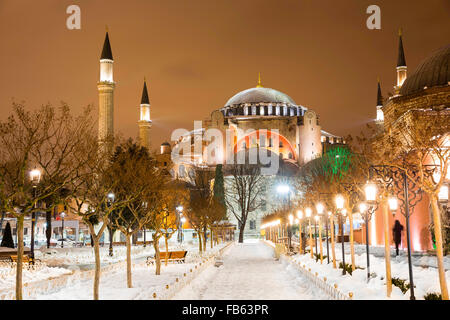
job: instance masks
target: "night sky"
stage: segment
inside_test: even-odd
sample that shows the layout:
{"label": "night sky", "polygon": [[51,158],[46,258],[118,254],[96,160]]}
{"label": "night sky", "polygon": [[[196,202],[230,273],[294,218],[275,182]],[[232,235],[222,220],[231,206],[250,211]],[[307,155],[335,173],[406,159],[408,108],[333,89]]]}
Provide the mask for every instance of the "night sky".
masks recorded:
{"label": "night sky", "polygon": [[[89,104],[98,106],[97,83],[99,76],[99,59],[105,35],[105,25],[108,25],[114,61],[115,99],[115,131],[127,136],[137,137],[139,108],[144,75],[148,82],[153,124],[153,148],[169,138],[175,128],[193,129],[193,121],[207,118],[213,110],[223,106],[227,100],[237,92],[255,86],[260,71],[263,86],[277,89],[291,96],[295,102],[319,113],[323,129],[338,135],[352,133],[375,116],[376,80],[380,76],[384,97],[395,83],[399,27],[403,28],[405,54],[409,74],[434,50],[450,43],[450,0],[411,1],[317,0],[189,0],[115,0],[38,0],[0,0],[0,118],[4,120],[11,111],[11,100],[23,101],[32,109],[49,102],[55,105],[64,100],[76,111]],[[66,25],[66,7],[75,3],[81,7],[81,30],[67,30]],[[372,4],[381,6],[381,30],[369,30],[366,26],[366,8]]]}

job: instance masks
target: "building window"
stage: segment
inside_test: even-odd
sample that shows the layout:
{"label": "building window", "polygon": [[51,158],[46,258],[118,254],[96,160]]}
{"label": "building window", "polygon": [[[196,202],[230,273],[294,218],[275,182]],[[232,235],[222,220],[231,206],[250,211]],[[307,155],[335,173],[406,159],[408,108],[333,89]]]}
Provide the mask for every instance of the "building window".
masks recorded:
{"label": "building window", "polygon": [[250,220],[249,222],[249,226],[250,230],[255,230],[256,228],[256,224],[255,220]]}

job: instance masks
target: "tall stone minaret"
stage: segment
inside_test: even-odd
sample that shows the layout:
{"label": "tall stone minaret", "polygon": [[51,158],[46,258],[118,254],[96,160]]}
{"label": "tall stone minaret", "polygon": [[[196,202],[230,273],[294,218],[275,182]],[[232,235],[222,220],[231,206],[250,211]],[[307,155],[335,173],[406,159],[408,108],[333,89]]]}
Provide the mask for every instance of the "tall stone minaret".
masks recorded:
{"label": "tall stone minaret", "polygon": [[377,99],[376,114],[376,124],[379,130],[382,130],[384,126],[384,114],[382,109],[383,105],[383,99],[381,91],[380,81],[378,77]]}
{"label": "tall stone minaret", "polygon": [[150,130],[152,123],[150,116],[150,105],[145,77],[144,79],[144,83],[140,107],[140,120],[138,121],[139,129],[139,138],[141,146],[146,147],[148,150],[150,147]]}
{"label": "tall stone minaret", "polygon": [[402,31],[400,27],[399,32],[399,42],[398,57],[396,71],[397,69],[397,83],[395,87],[394,85],[394,90],[396,94],[398,94],[400,89],[407,77],[407,67],[404,52],[402,38]]}
{"label": "tall stone minaret", "polygon": [[115,84],[113,78],[113,58],[109,38],[107,31],[100,59],[100,79],[97,85],[99,93],[99,117],[98,136],[99,142],[104,142],[109,139],[113,139],[114,131],[113,122],[114,116],[114,92]]}

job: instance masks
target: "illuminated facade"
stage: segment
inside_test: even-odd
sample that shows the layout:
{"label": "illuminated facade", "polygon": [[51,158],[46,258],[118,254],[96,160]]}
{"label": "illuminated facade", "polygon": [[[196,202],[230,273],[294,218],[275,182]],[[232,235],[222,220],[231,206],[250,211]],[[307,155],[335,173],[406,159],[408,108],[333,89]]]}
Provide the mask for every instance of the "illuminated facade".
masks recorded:
{"label": "illuminated facade", "polygon": [[[444,110],[448,111],[450,123],[450,70],[449,66],[450,58],[450,46],[448,45],[437,50],[424,60],[411,75],[407,77],[406,70],[407,70],[401,32],[399,38],[399,46],[397,68],[397,81],[394,87],[394,95],[390,97],[380,106],[380,91],[378,91],[377,112],[376,122],[380,129],[377,139],[382,139],[388,134],[399,134],[403,128],[403,123],[412,119],[412,115],[417,112],[426,114],[436,110]],[[429,227],[432,220],[430,202],[426,194],[423,194],[423,199],[416,205],[410,218],[411,240],[412,251],[425,251],[434,249]],[[384,237],[383,228],[384,224],[381,210],[379,209],[372,220],[369,227],[371,234],[371,244],[384,245]],[[398,212],[395,216],[390,215],[389,221],[391,231],[395,220],[399,220],[402,225],[406,225],[405,217]],[[405,232],[402,236],[402,247],[406,249],[406,235]],[[379,121],[379,109],[383,114],[383,121]]]}

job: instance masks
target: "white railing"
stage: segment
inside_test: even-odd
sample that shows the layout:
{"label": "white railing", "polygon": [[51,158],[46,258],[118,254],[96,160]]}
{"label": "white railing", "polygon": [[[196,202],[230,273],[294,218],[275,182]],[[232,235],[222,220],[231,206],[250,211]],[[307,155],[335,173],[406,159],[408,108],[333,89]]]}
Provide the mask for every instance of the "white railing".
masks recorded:
{"label": "white railing", "polygon": [[324,292],[331,298],[335,300],[352,300],[354,294],[351,292],[347,295],[340,291],[337,284],[332,285],[328,282],[326,277],[322,278],[319,277],[317,272],[313,273],[310,267],[308,270],[305,265],[302,266],[299,261],[296,263],[292,257],[284,255],[280,255],[280,259],[285,261],[290,264],[296,267],[304,277]]}
{"label": "white railing", "polygon": [[211,253],[203,257],[202,261],[197,264],[195,264],[193,268],[189,268],[189,272],[182,273],[184,274],[179,277],[175,278],[170,284],[166,284],[159,292],[155,292],[152,294],[152,298],[158,300],[169,300],[171,299],[194,279],[203,271],[207,268],[212,266],[215,262],[215,258],[222,255],[230,247],[233,242],[229,242],[215,253]]}

